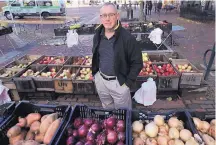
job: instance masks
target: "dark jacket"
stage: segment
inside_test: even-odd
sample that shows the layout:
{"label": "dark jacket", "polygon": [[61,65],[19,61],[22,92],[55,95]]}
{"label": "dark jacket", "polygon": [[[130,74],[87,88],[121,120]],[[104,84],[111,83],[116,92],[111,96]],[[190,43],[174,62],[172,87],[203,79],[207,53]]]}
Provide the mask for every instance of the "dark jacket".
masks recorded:
{"label": "dark jacket", "polygon": [[[122,27],[120,23],[118,27],[115,31],[115,36],[116,38],[114,44],[114,70],[120,84],[121,85],[125,84],[130,88],[131,88],[143,66],[142,60],[142,56],[140,48],[137,47],[137,42],[135,38],[126,30]],[[104,29],[103,25],[100,25],[96,30],[96,34],[94,35],[93,42],[93,47],[92,51],[93,55],[92,62],[92,74],[95,75],[99,70],[99,55],[98,50],[100,42],[100,34],[103,29]]]}

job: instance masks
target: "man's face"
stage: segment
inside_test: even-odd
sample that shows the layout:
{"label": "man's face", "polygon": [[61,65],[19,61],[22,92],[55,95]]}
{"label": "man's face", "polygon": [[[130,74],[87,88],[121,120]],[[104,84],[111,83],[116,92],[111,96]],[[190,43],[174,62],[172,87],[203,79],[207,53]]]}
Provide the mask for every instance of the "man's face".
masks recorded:
{"label": "man's face", "polygon": [[109,5],[107,6],[105,6],[101,8],[100,13],[100,17],[101,25],[102,23],[105,28],[106,29],[110,30],[114,28],[116,26],[117,22],[117,21],[119,18],[119,12],[118,14],[116,10],[113,6]]}

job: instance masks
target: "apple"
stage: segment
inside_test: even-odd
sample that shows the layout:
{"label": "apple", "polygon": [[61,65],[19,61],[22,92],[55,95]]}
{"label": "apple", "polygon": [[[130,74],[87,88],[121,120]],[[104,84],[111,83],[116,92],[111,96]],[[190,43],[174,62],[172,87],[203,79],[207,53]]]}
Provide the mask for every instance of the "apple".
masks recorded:
{"label": "apple", "polygon": [[79,75],[75,78],[78,80],[93,80],[92,71],[90,68],[82,68],[80,71]]}
{"label": "apple", "polygon": [[158,76],[165,76],[176,75],[178,74],[174,71],[173,67],[169,64],[163,64],[162,67],[159,65],[158,66],[156,65],[152,66],[154,67],[156,71]]}
{"label": "apple", "polygon": [[195,72],[192,70],[192,66],[189,64],[183,64],[181,65],[176,65],[176,70],[177,68],[179,72]]}
{"label": "apple", "polygon": [[83,64],[83,62],[85,59],[85,57],[78,57],[74,58],[74,59],[72,63],[74,65],[79,65]]}
{"label": "apple", "polygon": [[[139,74],[139,76],[144,76],[151,75],[155,74],[153,73],[152,62],[150,61],[145,61],[147,62],[143,62],[143,67]],[[145,56],[146,56],[146,53],[141,54]],[[154,68],[154,65],[153,66]]]}

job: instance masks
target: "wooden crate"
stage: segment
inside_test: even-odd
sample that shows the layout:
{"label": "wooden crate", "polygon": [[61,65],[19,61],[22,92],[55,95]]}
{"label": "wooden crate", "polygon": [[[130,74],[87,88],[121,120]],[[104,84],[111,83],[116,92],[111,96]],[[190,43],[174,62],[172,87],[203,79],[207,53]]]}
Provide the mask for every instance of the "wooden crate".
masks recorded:
{"label": "wooden crate", "polygon": [[176,52],[172,52],[170,53],[166,53],[165,55],[167,59],[167,60],[172,61],[172,59],[185,59],[182,55]]}
{"label": "wooden crate", "polygon": [[34,61],[35,61],[43,56],[40,55],[25,55],[17,59],[18,62],[27,63],[29,62],[34,63]]}
{"label": "wooden crate", "polygon": [[[51,66],[47,66],[42,70],[38,76],[33,78],[35,85],[37,91],[53,91],[53,92],[55,91],[54,87],[54,83],[53,78],[58,74],[59,70],[63,67],[58,65],[53,66],[55,65]],[[56,75],[52,78],[46,77],[40,77],[41,74],[45,72],[50,72],[52,68],[56,69]]]}
{"label": "wooden crate", "polygon": [[75,62],[78,62],[78,58],[82,58],[78,56],[74,56],[72,57],[71,57],[66,61],[64,65],[67,66],[79,66],[83,65],[83,64],[85,61],[85,57],[82,57],[83,60],[82,61],[81,60],[79,64],[75,64]]}
{"label": "wooden crate", "polygon": [[200,71],[192,64],[186,59],[174,59],[172,60],[172,64],[175,68],[177,64],[178,65],[190,64],[188,65],[192,66],[192,70],[194,70],[194,72],[178,72],[181,74],[180,85],[200,85],[201,81],[203,77],[203,73]]}
{"label": "wooden crate", "polygon": [[164,64],[168,63],[168,61],[164,54],[150,54],[148,55],[150,60],[153,64]]}
{"label": "wooden crate", "polygon": [[35,84],[33,80],[33,77],[35,76],[28,76],[24,77],[21,75],[30,69],[33,70],[34,73],[38,72],[37,71],[39,72],[43,70],[45,66],[41,65],[43,66],[37,65],[39,66],[30,66],[24,70],[16,77],[13,78],[13,80],[16,86],[18,92],[34,92],[36,91]]}
{"label": "wooden crate", "polygon": [[[58,73],[54,79],[54,84],[55,92],[60,93],[72,93],[73,91],[73,87],[72,80],[74,80],[79,70],[79,67],[65,66],[58,72]],[[65,69],[69,69],[71,74],[74,73],[75,73],[75,76],[72,78],[68,79],[58,78],[63,71]]]}

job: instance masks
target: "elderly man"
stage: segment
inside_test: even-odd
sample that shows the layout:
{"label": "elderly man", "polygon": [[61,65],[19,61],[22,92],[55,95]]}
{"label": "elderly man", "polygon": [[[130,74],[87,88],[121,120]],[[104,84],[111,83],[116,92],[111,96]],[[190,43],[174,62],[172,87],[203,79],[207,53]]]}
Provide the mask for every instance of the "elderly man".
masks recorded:
{"label": "elderly man", "polygon": [[101,24],[96,29],[96,33],[93,39],[93,46],[92,71],[97,91],[103,107],[111,109],[125,108],[132,109],[132,104],[130,92],[130,88],[133,86],[137,76],[142,68],[142,57],[141,50],[136,47],[136,41],[134,37],[127,31],[122,27],[119,21],[120,16],[114,4],[110,3],[105,3],[100,10],[100,18]]}

